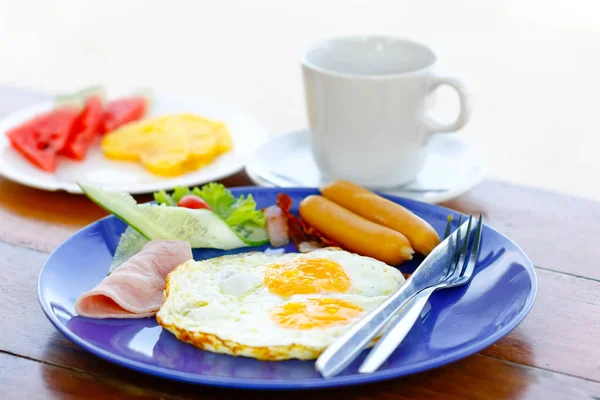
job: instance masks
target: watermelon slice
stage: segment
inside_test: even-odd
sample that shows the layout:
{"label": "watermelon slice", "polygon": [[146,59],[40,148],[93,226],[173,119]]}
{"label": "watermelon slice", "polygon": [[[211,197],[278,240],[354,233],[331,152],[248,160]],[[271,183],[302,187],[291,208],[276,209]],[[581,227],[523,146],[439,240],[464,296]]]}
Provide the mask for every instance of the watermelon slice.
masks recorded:
{"label": "watermelon slice", "polygon": [[87,98],[85,103],[85,107],[77,119],[69,137],[60,153],[76,160],[83,160],[100,129],[103,121],[104,112],[101,97],[94,95]]}
{"label": "watermelon slice", "polygon": [[102,131],[104,133],[110,132],[125,124],[141,119],[145,114],[147,110],[148,102],[145,97],[124,97],[108,102],[105,109]]}
{"label": "watermelon slice", "polygon": [[64,107],[37,116],[10,130],[6,133],[11,145],[15,149],[31,162],[39,168],[45,171],[51,172],[55,171],[57,163],[57,154],[64,146],[67,140],[80,111],[78,107]]}

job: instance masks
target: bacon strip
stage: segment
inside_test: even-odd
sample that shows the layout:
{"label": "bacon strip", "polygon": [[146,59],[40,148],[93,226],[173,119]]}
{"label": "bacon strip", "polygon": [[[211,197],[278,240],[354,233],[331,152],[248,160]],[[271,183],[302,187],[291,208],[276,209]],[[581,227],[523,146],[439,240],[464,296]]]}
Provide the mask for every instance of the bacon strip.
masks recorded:
{"label": "bacon strip", "polygon": [[189,243],[182,241],[157,240],[148,242],[141,251],[125,262],[106,277],[93,289],[79,296],[75,305],[78,314],[85,317],[96,318],[141,318],[153,316],[158,311],[162,304],[166,276],[176,267],[186,261],[192,259],[192,252]]}
{"label": "bacon strip", "polygon": [[311,245],[322,244],[322,247],[330,246],[337,247],[341,247],[338,243],[325,237],[313,227],[309,225],[291,212],[292,202],[293,204],[291,197],[284,193],[279,193],[277,196],[277,205],[287,217],[288,230],[289,236],[297,248],[306,248],[306,246],[301,244],[305,242],[316,242]]}

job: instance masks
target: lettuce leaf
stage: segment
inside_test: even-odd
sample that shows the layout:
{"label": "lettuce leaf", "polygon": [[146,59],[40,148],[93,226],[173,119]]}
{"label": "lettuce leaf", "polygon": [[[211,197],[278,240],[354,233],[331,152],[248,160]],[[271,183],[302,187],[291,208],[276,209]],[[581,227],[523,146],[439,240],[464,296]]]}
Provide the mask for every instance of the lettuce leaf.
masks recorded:
{"label": "lettuce leaf", "polygon": [[174,188],[173,194],[168,194],[166,191],[162,190],[153,194],[155,200],[159,205],[164,204],[168,206],[176,206],[183,197],[187,195],[194,194],[193,191],[186,187],[180,186]]}
{"label": "lettuce leaf", "polygon": [[263,227],[267,224],[263,212],[256,209],[257,205],[251,194],[246,197],[243,195],[236,199],[224,185],[215,183],[210,183],[200,188],[194,188],[192,192],[203,199],[208,204],[212,211],[223,219],[229,226],[239,225],[245,223],[251,223]]}
{"label": "lettuce leaf", "polygon": [[193,194],[193,193],[189,188],[180,186],[179,187],[175,187],[172,196],[173,200],[175,203],[176,206],[182,198],[187,195]]}
{"label": "lettuce leaf", "polygon": [[173,193],[170,195],[164,191],[154,192],[154,198],[158,204],[164,204],[168,206],[176,206],[180,199],[186,195],[193,194],[201,198],[208,204],[212,211],[222,219],[231,227],[244,224],[249,224],[260,227],[266,226],[266,222],[263,212],[256,209],[257,205],[251,194],[245,197],[244,194],[236,199],[233,195],[224,185],[216,183],[209,183],[200,188],[196,187],[191,190],[186,187],[175,187]]}
{"label": "lettuce leaf", "polygon": [[157,204],[161,205],[164,204],[168,206],[175,206],[178,204],[173,199],[171,195],[169,195],[166,191],[162,190],[159,191],[154,193],[153,194],[154,200],[155,200]]}

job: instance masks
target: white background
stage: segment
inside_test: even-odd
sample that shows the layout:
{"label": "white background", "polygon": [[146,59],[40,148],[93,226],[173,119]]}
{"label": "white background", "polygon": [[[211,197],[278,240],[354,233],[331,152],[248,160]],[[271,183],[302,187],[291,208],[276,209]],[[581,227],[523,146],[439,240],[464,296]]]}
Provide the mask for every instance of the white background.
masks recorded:
{"label": "white background", "polygon": [[[274,135],[306,125],[298,56],[304,47],[318,39],[347,34],[375,33],[409,37],[432,46],[439,55],[441,71],[461,76],[470,83],[475,95],[472,122],[458,134],[483,148],[490,159],[489,177],[600,199],[600,159],[597,155],[600,142],[600,1],[551,0],[472,1],[277,0],[147,1],[117,0],[88,1],[0,0],[0,82],[61,93],[99,82],[119,90],[148,86],[173,94],[201,94],[227,101],[255,114]],[[438,103],[441,115],[450,119],[456,108],[454,95],[449,91],[441,91]]]}

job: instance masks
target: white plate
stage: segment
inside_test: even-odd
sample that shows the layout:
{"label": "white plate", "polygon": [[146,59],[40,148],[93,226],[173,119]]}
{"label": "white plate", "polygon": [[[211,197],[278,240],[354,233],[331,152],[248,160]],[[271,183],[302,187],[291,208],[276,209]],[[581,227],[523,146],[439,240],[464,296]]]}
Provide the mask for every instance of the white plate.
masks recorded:
{"label": "white plate", "polygon": [[104,157],[98,145],[92,146],[85,160],[80,162],[64,158],[59,159],[57,170],[53,173],[44,172],[32,165],[11,147],[5,133],[9,129],[41,112],[50,110],[53,106],[53,101],[48,101],[25,108],[8,115],[0,121],[0,174],[9,179],[31,187],[50,191],[63,190],[73,193],[82,193],[75,181],[81,181],[98,185],[108,190],[125,191],[134,194],[148,193],[163,189],[167,190],[179,185],[188,186],[201,184],[220,179],[237,172],[243,168],[248,156],[266,141],[269,132],[254,117],[231,106],[219,103],[203,97],[179,97],[156,94],[149,115],[154,116],[186,112],[225,122],[230,130],[233,141],[233,150],[221,156],[208,166],[181,176],[170,178],[153,175],[138,163],[110,160]]}
{"label": "white plate", "polygon": [[[456,197],[470,190],[484,179],[487,169],[487,161],[483,151],[452,134],[439,134],[433,136],[428,145],[427,157],[423,168],[415,181],[406,186],[384,190],[386,193],[430,203],[439,203]],[[246,166],[246,170],[250,178],[259,185],[266,186],[293,187],[316,187],[324,183],[312,157],[308,132],[303,130],[274,138],[256,151]]]}

